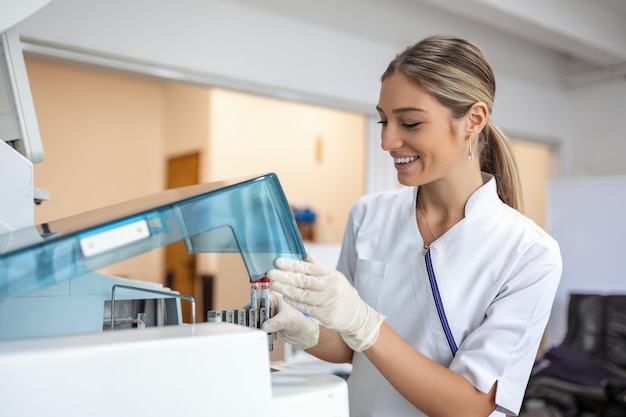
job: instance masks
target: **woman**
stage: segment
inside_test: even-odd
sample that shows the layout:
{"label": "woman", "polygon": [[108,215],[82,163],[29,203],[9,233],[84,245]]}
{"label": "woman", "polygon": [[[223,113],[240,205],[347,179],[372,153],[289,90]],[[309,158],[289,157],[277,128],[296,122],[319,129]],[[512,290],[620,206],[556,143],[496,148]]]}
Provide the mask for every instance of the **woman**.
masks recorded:
{"label": "woman", "polygon": [[334,362],[352,362],[353,370],[348,382],[352,416],[496,416],[518,413],[529,376],[548,319],[562,269],[559,245],[534,223],[520,213],[522,200],[516,168],[507,139],[490,119],[495,91],[495,80],[491,68],[478,48],[463,39],[433,35],[399,53],[383,73],[378,109],[382,131],[382,148],[392,156],[399,182],[408,187],[363,197],[352,208],[336,272],[311,262],[277,259],[274,270],[270,271],[276,315],[264,325],[267,331],[278,331],[280,338],[322,359]]}

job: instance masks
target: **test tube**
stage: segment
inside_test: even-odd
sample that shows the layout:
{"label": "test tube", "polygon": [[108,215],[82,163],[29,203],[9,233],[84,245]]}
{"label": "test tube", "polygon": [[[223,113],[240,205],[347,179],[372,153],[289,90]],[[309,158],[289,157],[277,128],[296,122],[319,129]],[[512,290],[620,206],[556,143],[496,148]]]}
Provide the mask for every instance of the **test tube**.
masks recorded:
{"label": "test tube", "polygon": [[250,304],[250,309],[254,309],[258,308],[258,290],[259,286],[257,281],[255,281],[251,282]]}
{"label": "test tube", "polygon": [[145,329],[146,325],[146,313],[138,313],[137,320],[137,328],[140,329]]}
{"label": "test tube", "polygon": [[260,310],[264,311],[261,313],[262,317],[260,317],[260,325],[264,321],[269,318],[270,303],[269,296],[270,280],[268,277],[264,277],[258,280],[260,283],[261,287],[260,306]]}
{"label": "test tube", "polygon": [[235,323],[235,311],[233,310],[225,310],[224,313],[224,320],[228,323]]}
{"label": "test tube", "polygon": [[258,323],[258,309],[256,308],[251,308],[249,309],[248,310],[248,327],[256,328]]}
{"label": "test tube", "polygon": [[244,308],[237,310],[237,324],[239,325],[246,326],[247,320],[246,314],[247,310]]}
{"label": "test tube", "polygon": [[[268,277],[264,277],[259,280],[261,289],[259,315],[259,326],[263,325],[263,322],[271,317],[270,308],[270,280]],[[273,351],[273,335],[270,333],[268,333],[268,347],[270,351]]]}
{"label": "test tube", "polygon": [[222,311],[220,310],[209,310],[207,314],[207,322],[221,322],[222,320]]}

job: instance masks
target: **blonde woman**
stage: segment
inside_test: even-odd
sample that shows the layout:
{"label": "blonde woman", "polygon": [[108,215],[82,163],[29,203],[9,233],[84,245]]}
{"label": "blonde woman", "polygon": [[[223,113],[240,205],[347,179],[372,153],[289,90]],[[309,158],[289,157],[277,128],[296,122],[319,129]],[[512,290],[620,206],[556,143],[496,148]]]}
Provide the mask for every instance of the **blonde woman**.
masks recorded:
{"label": "blonde woman", "polygon": [[362,197],[351,210],[336,271],[311,262],[278,259],[268,275],[272,281],[272,301],[278,314],[264,325],[267,331],[278,331],[280,338],[322,359],[334,362],[352,362],[353,370],[348,382],[352,416],[498,416],[518,414],[529,376],[551,308],[562,270],[559,245],[544,231],[520,213],[522,201],[516,166],[506,138],[490,119],[495,93],[495,77],[480,49],[465,40],[447,36],[431,36],[399,53],[383,74],[377,111],[380,115],[382,147],[389,154],[403,188]]}

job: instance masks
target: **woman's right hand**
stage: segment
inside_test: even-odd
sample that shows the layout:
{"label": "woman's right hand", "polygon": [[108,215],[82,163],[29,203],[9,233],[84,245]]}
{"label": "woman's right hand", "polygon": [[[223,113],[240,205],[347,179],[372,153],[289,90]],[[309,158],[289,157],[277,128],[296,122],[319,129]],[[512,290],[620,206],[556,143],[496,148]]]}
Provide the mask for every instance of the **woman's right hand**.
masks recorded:
{"label": "woman's right hand", "polygon": [[278,336],[278,340],[283,342],[290,343],[295,349],[308,349],[317,345],[319,337],[319,325],[318,321],[311,317],[307,317],[301,312],[292,307],[285,302],[281,294],[271,291],[270,294],[270,305],[273,316],[262,324],[262,329],[269,333],[276,332]]}

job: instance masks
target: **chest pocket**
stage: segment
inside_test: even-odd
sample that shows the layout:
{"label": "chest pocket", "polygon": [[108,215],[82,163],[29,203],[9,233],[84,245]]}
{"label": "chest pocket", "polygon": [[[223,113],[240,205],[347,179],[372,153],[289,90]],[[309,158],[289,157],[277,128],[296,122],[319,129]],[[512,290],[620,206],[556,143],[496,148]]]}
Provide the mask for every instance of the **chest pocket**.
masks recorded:
{"label": "chest pocket", "polygon": [[362,299],[368,303],[372,307],[376,309],[378,308],[378,301],[382,285],[385,279],[388,267],[388,264],[380,261],[373,261],[359,258],[357,261],[355,275],[355,280],[354,284]]}

